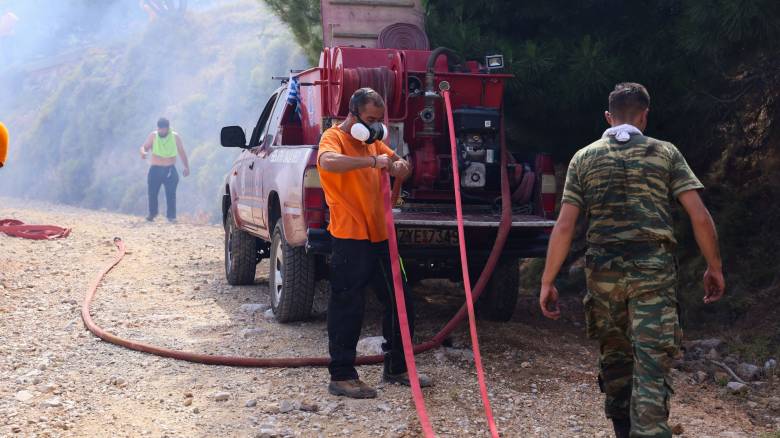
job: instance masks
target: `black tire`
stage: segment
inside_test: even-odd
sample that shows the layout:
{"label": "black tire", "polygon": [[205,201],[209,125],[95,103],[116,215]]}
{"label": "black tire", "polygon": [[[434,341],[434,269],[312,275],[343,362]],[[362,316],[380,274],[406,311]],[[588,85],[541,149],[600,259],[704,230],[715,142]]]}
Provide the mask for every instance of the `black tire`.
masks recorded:
{"label": "black tire", "polygon": [[249,285],[254,283],[257,263],[257,239],[253,236],[246,232],[237,228],[234,221],[232,211],[228,208],[225,224],[224,256],[225,264],[225,271],[227,282],[231,285]]}
{"label": "black tire", "polygon": [[281,322],[291,322],[305,319],[310,316],[315,293],[315,259],[313,255],[306,254],[305,247],[292,247],[285,241],[281,219],[275,226],[272,238],[269,265],[269,289],[271,294],[272,308],[277,319]]}
{"label": "black tire", "polygon": [[[520,284],[520,266],[519,259],[515,258],[507,258],[499,261],[485,290],[477,301],[476,311],[482,319],[505,322],[510,320],[514,312],[518,300]],[[482,270],[475,272],[474,276],[478,277]]]}

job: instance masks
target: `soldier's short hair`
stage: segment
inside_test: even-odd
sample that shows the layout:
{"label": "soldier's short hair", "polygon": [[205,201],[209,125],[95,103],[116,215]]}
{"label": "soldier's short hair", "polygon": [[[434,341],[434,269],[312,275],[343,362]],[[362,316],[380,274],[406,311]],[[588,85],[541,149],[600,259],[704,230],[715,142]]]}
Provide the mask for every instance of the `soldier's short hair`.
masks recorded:
{"label": "soldier's short hair", "polygon": [[627,82],[618,83],[610,94],[608,99],[609,105],[609,111],[612,115],[621,119],[626,119],[634,117],[640,112],[649,108],[650,102],[650,97],[646,88],[639,83]]}
{"label": "soldier's short hair", "polygon": [[349,111],[355,115],[359,115],[359,113],[369,102],[382,109],[385,105],[384,100],[380,94],[371,88],[365,87],[359,89],[354,92],[350,99],[349,106]]}
{"label": "soldier's short hair", "polygon": [[157,122],[157,127],[161,129],[168,128],[170,127],[170,123],[168,119],[164,117],[160,117]]}

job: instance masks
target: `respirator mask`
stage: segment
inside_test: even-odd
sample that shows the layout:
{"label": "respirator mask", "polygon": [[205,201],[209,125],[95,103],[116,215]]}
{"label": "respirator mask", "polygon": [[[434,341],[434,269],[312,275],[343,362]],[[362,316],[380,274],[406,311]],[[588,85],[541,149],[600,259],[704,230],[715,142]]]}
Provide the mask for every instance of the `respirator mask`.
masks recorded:
{"label": "respirator mask", "polygon": [[388,128],[380,122],[376,122],[371,124],[366,123],[359,115],[359,108],[358,101],[364,96],[369,93],[375,93],[375,91],[369,88],[361,88],[354,93],[350,100],[349,105],[350,113],[357,119],[357,123],[353,124],[350,130],[351,137],[364,142],[367,144],[371,144],[378,140],[386,140],[388,136]]}
{"label": "respirator mask", "polygon": [[383,123],[379,122],[368,124],[362,120],[356,112],[352,113],[357,119],[358,123],[353,124],[350,130],[351,137],[364,142],[367,144],[371,144],[378,140],[386,140],[388,136],[388,129]]}

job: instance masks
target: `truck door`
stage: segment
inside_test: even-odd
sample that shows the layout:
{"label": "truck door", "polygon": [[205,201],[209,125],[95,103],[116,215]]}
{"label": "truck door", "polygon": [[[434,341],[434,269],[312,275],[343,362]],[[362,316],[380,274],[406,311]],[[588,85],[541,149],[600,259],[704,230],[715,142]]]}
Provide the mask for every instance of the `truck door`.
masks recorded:
{"label": "truck door", "polygon": [[[251,222],[253,228],[259,229],[264,228],[261,211],[266,202],[263,197],[262,184],[262,176],[263,170],[259,158],[262,151],[266,146],[263,140],[267,137],[266,133],[274,106],[279,93],[275,93],[267,102],[253,131],[249,141],[250,148],[247,152],[247,158],[242,164],[243,167],[241,171],[243,176],[242,182],[244,194],[243,199],[244,200],[243,205],[248,214],[246,220]],[[242,203],[239,203],[239,208],[241,207]]]}
{"label": "truck door", "polygon": [[[260,144],[254,156],[255,166],[260,168],[263,171],[256,173],[257,179],[255,183],[257,190],[259,202],[256,209],[253,209],[253,217],[255,221],[261,228],[268,229],[268,220],[267,216],[268,210],[267,202],[269,197],[267,191],[272,185],[266,183],[269,177],[273,177],[275,170],[271,168],[268,158],[269,152],[273,145],[275,139],[278,135],[279,123],[279,119],[286,105],[286,87],[278,91],[274,98],[276,99],[273,109],[267,119],[265,127],[260,136]],[[269,237],[273,230],[268,230]]]}
{"label": "truck door", "polygon": [[236,166],[234,169],[237,171],[235,188],[236,192],[236,206],[238,219],[242,225],[252,228],[254,228],[251,211],[251,203],[249,191],[247,169],[252,157],[251,153],[247,150],[243,150]]}

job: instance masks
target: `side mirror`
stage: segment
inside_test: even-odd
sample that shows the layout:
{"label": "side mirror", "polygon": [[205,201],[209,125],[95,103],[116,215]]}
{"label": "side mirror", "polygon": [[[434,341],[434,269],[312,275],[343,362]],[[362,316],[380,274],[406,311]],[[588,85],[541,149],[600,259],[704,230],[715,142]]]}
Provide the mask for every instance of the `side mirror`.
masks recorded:
{"label": "side mirror", "polygon": [[245,133],[243,129],[239,126],[229,126],[221,128],[221,145],[224,147],[232,147],[247,148],[247,143]]}

